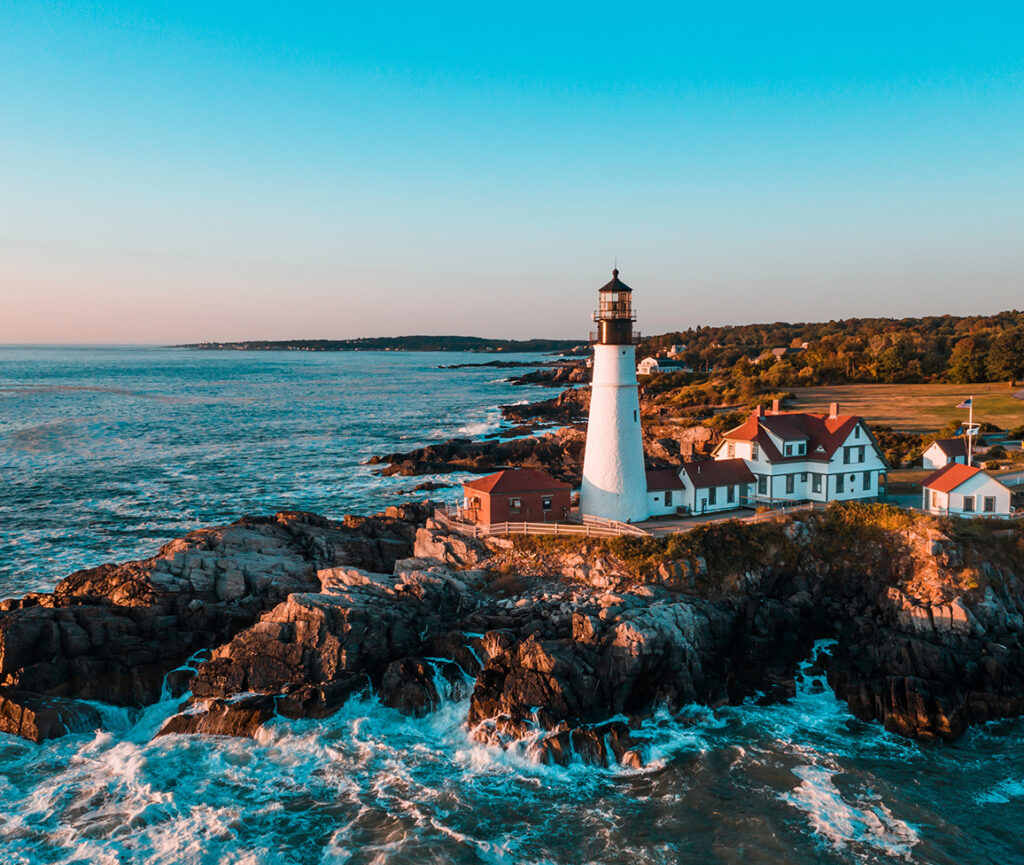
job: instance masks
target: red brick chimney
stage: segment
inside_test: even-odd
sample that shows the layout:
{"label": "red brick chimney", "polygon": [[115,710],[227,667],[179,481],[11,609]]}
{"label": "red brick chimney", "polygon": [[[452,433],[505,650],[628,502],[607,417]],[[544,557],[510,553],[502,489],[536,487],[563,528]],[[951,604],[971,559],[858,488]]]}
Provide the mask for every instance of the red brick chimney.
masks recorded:
{"label": "red brick chimney", "polygon": [[776,414],[780,413],[781,409],[781,399],[775,398],[772,403],[772,413]]}
{"label": "red brick chimney", "polygon": [[838,417],[839,411],[839,406],[838,402],[831,402],[829,409],[829,418],[834,419]]}
{"label": "red brick chimney", "polygon": [[763,404],[758,404],[756,408],[754,413],[756,417],[764,417],[765,412]]}

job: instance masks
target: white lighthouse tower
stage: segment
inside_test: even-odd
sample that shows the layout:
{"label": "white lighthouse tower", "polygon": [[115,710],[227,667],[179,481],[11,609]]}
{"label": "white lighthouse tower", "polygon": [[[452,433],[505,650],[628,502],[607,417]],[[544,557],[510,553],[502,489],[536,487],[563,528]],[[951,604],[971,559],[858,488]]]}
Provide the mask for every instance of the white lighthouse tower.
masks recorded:
{"label": "white lighthouse tower", "polygon": [[580,509],[582,514],[621,521],[637,522],[649,517],[636,371],[635,344],[637,336],[633,329],[632,289],[620,281],[615,268],[612,280],[599,290],[599,306],[593,317],[599,329],[591,337],[594,347],[591,397],[581,490]]}

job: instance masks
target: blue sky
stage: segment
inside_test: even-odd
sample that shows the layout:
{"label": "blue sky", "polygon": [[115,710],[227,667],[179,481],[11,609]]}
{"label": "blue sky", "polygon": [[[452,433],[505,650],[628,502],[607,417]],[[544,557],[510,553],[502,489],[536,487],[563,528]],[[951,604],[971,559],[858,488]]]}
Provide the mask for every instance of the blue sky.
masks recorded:
{"label": "blue sky", "polygon": [[527,337],[585,335],[596,288],[606,281],[614,256],[636,293],[641,328],[649,333],[710,323],[988,312],[1019,306],[1024,276],[1024,10],[1019,4],[514,4],[323,4],[83,2],[0,5],[0,281],[0,342],[164,342],[206,339],[328,337],[425,332]]}

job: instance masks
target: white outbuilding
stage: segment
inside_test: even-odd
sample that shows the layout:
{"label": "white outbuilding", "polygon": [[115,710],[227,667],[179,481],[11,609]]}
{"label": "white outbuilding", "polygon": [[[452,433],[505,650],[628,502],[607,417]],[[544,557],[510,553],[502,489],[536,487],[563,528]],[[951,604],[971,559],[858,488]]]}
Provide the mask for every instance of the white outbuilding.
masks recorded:
{"label": "white outbuilding", "polygon": [[995,478],[979,468],[956,463],[949,463],[923,480],[922,506],[927,511],[934,514],[973,517],[979,516],[1005,518],[1012,515],[1011,502],[1011,490]]}
{"label": "white outbuilding", "polygon": [[962,438],[954,438],[952,439],[937,439],[925,450],[922,456],[922,467],[929,469],[939,469],[950,463],[966,464],[966,440]]}

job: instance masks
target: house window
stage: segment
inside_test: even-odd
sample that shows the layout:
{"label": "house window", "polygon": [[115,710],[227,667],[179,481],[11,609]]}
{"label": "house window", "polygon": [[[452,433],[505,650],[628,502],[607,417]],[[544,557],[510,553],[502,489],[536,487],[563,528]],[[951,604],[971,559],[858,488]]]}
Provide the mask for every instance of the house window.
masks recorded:
{"label": "house window", "polygon": [[757,486],[758,494],[763,495],[767,493],[767,476],[763,475],[759,475],[757,481]]}
{"label": "house window", "polygon": [[939,495],[937,491],[931,490],[931,507],[937,509],[939,508]]}
{"label": "house window", "polygon": [[836,493],[845,493],[845,475],[840,474],[836,476]]}
{"label": "house window", "polygon": [[859,425],[855,427],[854,434],[854,438],[858,439],[860,438],[861,430]]}
{"label": "house window", "polygon": [[848,465],[851,461],[851,453],[853,449],[852,447],[843,447],[843,463]]}
{"label": "house window", "polygon": [[759,448],[757,442],[751,442],[751,460],[759,460]]}
{"label": "house window", "polygon": [[710,487],[708,490],[708,496],[707,501],[709,505],[715,505],[717,497],[717,487]]}
{"label": "house window", "polygon": [[785,456],[793,456],[793,446],[790,444],[785,444]]}
{"label": "house window", "polygon": [[785,489],[787,494],[794,494],[794,482],[795,476],[792,474],[788,474],[786,477]]}
{"label": "house window", "polygon": [[735,502],[736,498],[736,486],[727,486],[727,502],[731,503]]}
{"label": "house window", "polygon": [[542,508],[544,511],[548,511],[552,509],[552,497],[542,497]]}
{"label": "house window", "polygon": [[670,490],[665,492],[664,497],[664,504],[671,507],[673,498],[673,492]]}
{"label": "house window", "polygon": [[863,490],[871,490],[871,472],[866,470],[863,474]]}
{"label": "house window", "polygon": [[806,482],[808,478],[808,472],[804,472],[800,474],[800,479],[802,483],[806,483]]}
{"label": "house window", "polygon": [[510,513],[516,514],[521,512],[522,504],[520,498],[510,498],[509,501],[509,505]]}
{"label": "house window", "polygon": [[857,448],[857,462],[865,462],[865,446],[862,445]]}
{"label": "house window", "polygon": [[798,454],[803,455],[806,453],[806,443],[802,442],[797,445],[797,449]]}
{"label": "house window", "polygon": [[735,444],[732,442],[727,443],[726,453],[728,458],[734,458],[735,454]]}
{"label": "house window", "polygon": [[819,473],[813,473],[812,478],[812,488],[813,492],[817,493],[821,493],[822,483],[822,475]]}
{"label": "house window", "polygon": [[996,498],[991,496],[985,496],[984,499],[983,508],[984,512],[989,513],[994,513],[996,509]]}
{"label": "house window", "polygon": [[975,506],[975,500],[974,496],[963,496],[963,512],[974,512]]}

